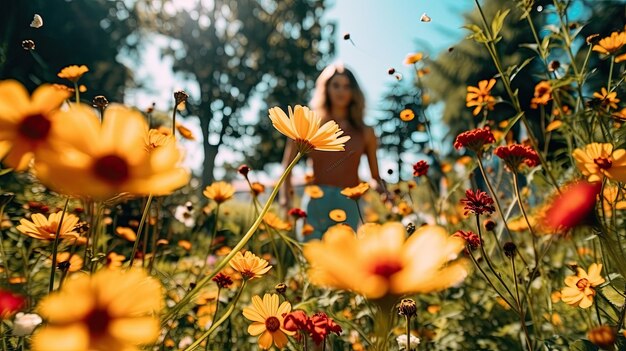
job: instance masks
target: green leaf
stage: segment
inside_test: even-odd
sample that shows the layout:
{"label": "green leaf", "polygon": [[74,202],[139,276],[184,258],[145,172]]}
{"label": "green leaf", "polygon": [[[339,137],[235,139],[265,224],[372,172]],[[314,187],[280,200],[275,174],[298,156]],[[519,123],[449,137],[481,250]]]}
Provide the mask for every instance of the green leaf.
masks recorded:
{"label": "green leaf", "polygon": [[570,346],[569,350],[572,351],[597,351],[600,349],[588,340],[580,339],[569,345]]}
{"label": "green leaf", "polygon": [[462,27],[469,30],[474,33],[468,36],[467,39],[472,39],[478,42],[484,43],[488,42],[487,38],[484,34],[483,29],[478,26],[474,24],[469,24]]}
{"label": "green leaf", "polygon": [[506,17],[510,11],[510,9],[501,12],[500,10],[497,12],[491,24],[493,38],[497,38],[502,28],[504,21]]}
{"label": "green leaf", "polygon": [[511,71],[513,72],[509,74],[509,77],[510,81],[513,81],[514,79],[521,70],[527,65],[534,60],[535,57],[531,57],[524,60],[518,67],[517,65],[513,66],[511,66],[515,68]]}
{"label": "green leaf", "polygon": [[0,172],[0,176],[2,176],[6,174],[11,173],[13,170],[13,168],[7,168],[5,169],[1,169]]}

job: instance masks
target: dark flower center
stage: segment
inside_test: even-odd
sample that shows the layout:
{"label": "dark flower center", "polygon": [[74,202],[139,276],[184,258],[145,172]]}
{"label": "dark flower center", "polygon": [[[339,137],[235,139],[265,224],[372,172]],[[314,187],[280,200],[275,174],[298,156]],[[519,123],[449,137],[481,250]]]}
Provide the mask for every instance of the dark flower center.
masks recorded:
{"label": "dark flower center", "polygon": [[119,184],[125,181],[129,178],[129,168],[127,162],[117,155],[108,155],[98,158],[93,166],[93,170],[96,176],[106,182],[113,184]]}
{"label": "dark flower center", "polygon": [[267,318],[265,322],[266,328],[268,331],[273,332],[277,331],[280,327],[280,322],[278,318],[272,316],[268,318]]}
{"label": "dark flower center", "polygon": [[600,157],[595,159],[594,158],[594,162],[599,168],[603,169],[607,169],[611,168],[612,164],[612,161],[609,159],[605,157]]}
{"label": "dark flower center", "polygon": [[93,337],[101,337],[107,335],[109,325],[111,320],[111,317],[107,311],[99,309],[96,309],[86,316],[84,321],[88,328],[89,334]]}
{"label": "dark flower center", "polygon": [[576,284],[577,287],[582,290],[590,286],[588,279],[584,278],[582,279],[580,279]]}
{"label": "dark flower center", "polygon": [[378,275],[387,279],[391,277],[394,274],[402,270],[402,266],[399,262],[395,261],[382,261],[384,262],[379,262],[373,267],[372,274]]}
{"label": "dark flower center", "polygon": [[39,141],[45,139],[48,135],[50,131],[51,127],[51,123],[49,119],[44,116],[40,114],[36,114],[28,116],[21,121],[18,128],[19,133],[24,137],[33,141]]}

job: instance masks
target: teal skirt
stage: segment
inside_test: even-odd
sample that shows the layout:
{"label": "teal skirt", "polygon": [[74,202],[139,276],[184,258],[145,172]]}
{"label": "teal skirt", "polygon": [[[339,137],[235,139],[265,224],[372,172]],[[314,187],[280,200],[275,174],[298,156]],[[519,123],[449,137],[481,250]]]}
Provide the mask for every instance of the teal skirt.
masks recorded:
{"label": "teal skirt", "polygon": [[315,230],[305,237],[302,233],[303,222],[299,220],[296,230],[299,240],[304,242],[316,239],[321,239],[328,228],[339,223],[333,220],[329,217],[329,213],[333,210],[338,209],[345,211],[346,215],[346,219],[343,223],[348,225],[356,230],[359,220],[359,214],[357,205],[355,201],[341,194],[342,188],[326,185],[319,185],[324,195],[320,198],[311,198],[305,191],[301,204],[302,209],[306,211],[307,215],[306,223],[310,224]]}

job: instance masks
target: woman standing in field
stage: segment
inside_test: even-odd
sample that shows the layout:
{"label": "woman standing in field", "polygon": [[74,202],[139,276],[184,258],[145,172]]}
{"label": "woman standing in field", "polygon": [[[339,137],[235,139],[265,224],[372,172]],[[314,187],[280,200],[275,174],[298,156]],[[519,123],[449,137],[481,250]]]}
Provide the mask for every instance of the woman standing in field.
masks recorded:
{"label": "woman standing in field", "polygon": [[[322,124],[328,121],[335,121],[350,139],[346,144],[344,152],[324,152],[313,150],[308,155],[312,166],[314,179],[312,183],[320,188],[321,192],[312,196],[305,191],[301,206],[307,212],[307,223],[313,227],[313,232],[307,235],[303,240],[319,239],[328,228],[337,223],[328,216],[332,210],[339,209],[344,211],[346,215],[345,223],[356,229],[359,219],[358,209],[355,202],[340,193],[343,188],[356,186],[361,182],[358,176],[358,170],[362,154],[366,154],[373,181],[377,189],[382,188],[376,153],[377,147],[377,138],[372,128],[365,125],[363,120],[365,107],[364,95],[353,73],[339,64],[331,64],[323,70],[316,82],[316,89],[310,104],[311,109],[322,118]],[[292,189],[291,179],[288,177],[280,194],[280,205],[287,209],[291,207]],[[282,164],[285,168],[296,156],[297,150],[290,139],[286,146]],[[301,227],[298,234],[302,240]]]}

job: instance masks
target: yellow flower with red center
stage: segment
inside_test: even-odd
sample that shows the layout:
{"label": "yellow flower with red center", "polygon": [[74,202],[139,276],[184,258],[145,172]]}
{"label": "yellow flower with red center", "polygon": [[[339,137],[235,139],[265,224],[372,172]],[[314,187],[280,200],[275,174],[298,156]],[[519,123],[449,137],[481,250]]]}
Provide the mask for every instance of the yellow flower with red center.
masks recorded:
{"label": "yellow flower with red center", "polygon": [[601,101],[602,106],[604,107],[608,107],[612,109],[617,109],[617,105],[620,101],[621,100],[617,98],[617,92],[615,91],[609,93],[606,88],[602,87],[600,93],[596,92],[594,92],[593,97]]}
{"label": "yellow flower with red center", "polygon": [[347,218],[346,213],[344,210],[338,209],[334,209],[329,212],[329,218],[336,222],[344,222],[346,219]]}
{"label": "yellow flower with red center", "polygon": [[578,169],[587,177],[589,182],[601,181],[603,176],[623,182],[626,181],[626,149],[620,149],[614,150],[612,144],[608,143],[591,143],[582,148],[575,149],[572,154],[576,162]]}
{"label": "yellow flower with red center", "polygon": [[140,345],[147,345],[156,342],[160,331],[158,314],[162,307],[162,290],[158,281],[150,277],[142,270],[102,270],[92,276],[82,275],[74,275],[75,279],[69,278],[64,284],[61,290],[47,296],[39,304],[37,308],[38,312],[48,323],[36,331],[32,339],[32,350],[37,351],[97,350],[101,351],[118,350],[132,351],[141,349]]}
{"label": "yellow flower with red center", "polygon": [[269,265],[267,261],[255,255],[249,251],[246,251],[243,255],[240,251],[233,257],[229,263],[231,267],[241,274],[244,279],[249,280],[254,278],[258,278],[262,276],[270,270],[272,266]]}
{"label": "yellow flower with red center", "polygon": [[[30,221],[24,218],[20,220],[20,224],[15,228],[20,232],[36,239],[45,240],[54,240],[63,212],[58,212],[49,215],[47,218],[42,214],[38,213],[32,214]],[[79,234],[75,226],[78,224],[79,218],[72,214],[66,213],[63,217],[63,221],[59,230],[59,239],[78,239]]]}
{"label": "yellow flower with red center", "polygon": [[550,100],[552,100],[552,87],[549,81],[540,81],[535,87],[534,96],[531,100],[531,108],[536,109],[540,105],[547,105]]}
{"label": "yellow flower with red center", "polygon": [[603,265],[594,263],[590,265],[588,272],[578,266],[577,270],[577,274],[573,276],[569,276],[565,278],[565,283],[567,286],[561,290],[561,297],[562,301],[572,306],[577,306],[581,308],[589,308],[593,303],[593,299],[596,293],[595,288],[606,281],[600,274]]}
{"label": "yellow flower with red center", "polygon": [[607,55],[613,54],[619,50],[626,42],[626,32],[612,32],[611,35],[600,40],[597,44],[593,46],[592,50],[599,53]]}
{"label": "yellow flower with red center", "polygon": [[343,151],[345,142],[349,140],[351,136],[340,136],[344,133],[339,127],[337,123],[333,121],[329,121],[321,125],[321,118],[316,113],[305,106],[296,105],[294,109],[289,106],[289,117],[281,108],[277,107],[269,109],[269,116],[274,126],[279,132],[295,141],[297,148],[299,152],[305,153],[313,149],[323,151]]}
{"label": "yellow flower with red center", "polygon": [[67,265],[67,272],[76,272],[80,270],[83,266],[84,261],[79,255],[75,254],[71,254],[68,252],[59,252],[56,256],[56,261],[58,266],[62,266],[61,264]]}
{"label": "yellow flower with red center", "polygon": [[244,308],[242,313],[245,317],[253,322],[248,328],[248,333],[253,336],[259,335],[258,343],[260,348],[264,350],[271,348],[273,344],[279,349],[284,348],[288,342],[287,336],[295,335],[295,332],[284,329],[284,316],[291,311],[291,304],[285,300],[281,305],[279,296],[275,294],[265,294],[262,300],[258,295],[252,298],[252,305]]}
{"label": "yellow flower with red center", "polygon": [[0,160],[7,165],[17,170],[24,170],[36,153],[43,148],[47,147],[57,138],[56,133],[60,126],[53,112],[58,108],[69,95],[67,92],[58,90],[50,85],[40,85],[31,96],[21,83],[13,80],[0,81]]}
{"label": "yellow flower with red center", "polygon": [[119,105],[111,105],[105,111],[102,124],[93,110],[84,105],[73,105],[69,110],[57,112],[59,120],[63,120],[64,128],[60,129],[60,145],[57,150],[44,150],[36,165],[37,175],[44,184],[62,193],[101,200],[107,200],[125,192],[134,195],[165,195],[188,183],[190,173],[181,167],[182,156],[175,143],[167,143],[149,152],[146,149],[145,137],[148,132],[148,126],[141,113]]}
{"label": "yellow flower with red center", "polygon": [[372,299],[382,298],[388,295],[398,296],[414,293],[427,293],[442,290],[460,282],[468,275],[468,264],[464,259],[455,260],[456,255],[464,248],[464,240],[448,235],[444,228],[437,226],[423,226],[407,239],[406,229],[401,223],[391,222],[381,225],[368,223],[360,227],[357,236],[349,226],[337,225],[330,228],[324,235],[321,241],[317,240],[304,245],[304,255],[310,264],[309,277],[312,283],[323,286],[354,291]]}
{"label": "yellow flower with red center", "polygon": [[415,116],[414,112],[410,109],[405,109],[400,112],[400,116],[401,120],[406,122],[411,121],[413,120]]}
{"label": "yellow flower with red center", "polygon": [[324,192],[323,191],[319,186],[315,185],[309,185],[305,187],[304,192],[308,195],[313,199],[317,199],[322,197],[324,196]]}
{"label": "yellow flower with red center", "polygon": [[360,184],[354,187],[348,187],[344,188],[341,192],[341,194],[353,200],[357,200],[359,199],[370,189],[370,185],[366,182],[361,182]]}
{"label": "yellow flower with red center", "polygon": [[205,188],[203,193],[207,198],[211,199],[220,204],[232,198],[235,192],[235,188],[231,185],[223,181],[219,181],[213,183]]}
{"label": "yellow flower with red center", "polygon": [[60,78],[67,79],[75,83],[87,72],[89,71],[88,67],[84,65],[79,66],[77,65],[71,65],[62,69],[57,75]]}
{"label": "yellow flower with red center", "polygon": [[475,107],[472,113],[474,116],[478,115],[483,108],[485,108],[489,110],[493,110],[495,105],[495,98],[491,95],[491,91],[497,82],[494,78],[489,80],[483,80],[479,82],[477,87],[471,86],[467,86],[466,105],[468,107]]}

